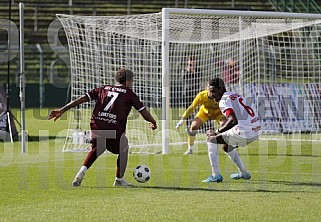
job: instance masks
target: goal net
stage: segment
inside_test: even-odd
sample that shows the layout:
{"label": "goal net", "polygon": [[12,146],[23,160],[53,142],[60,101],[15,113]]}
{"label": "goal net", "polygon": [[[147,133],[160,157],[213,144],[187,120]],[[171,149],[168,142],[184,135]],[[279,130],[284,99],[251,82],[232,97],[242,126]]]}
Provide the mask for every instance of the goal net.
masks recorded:
{"label": "goal net", "polygon": [[[134,90],[157,120],[159,129],[155,131],[148,130],[148,125],[136,110],[132,110],[127,123],[127,134],[132,152],[156,153],[160,152],[167,153],[169,149],[185,149],[187,137],[184,129],[176,130],[175,125],[196,94],[205,88],[207,81],[214,77],[224,78],[228,89],[239,92],[245,96],[261,118],[263,133],[268,138],[280,138],[285,134],[292,133],[301,137],[303,132],[313,139],[319,135],[321,124],[321,39],[321,15],[269,12],[252,12],[187,9],[163,9],[162,13],[121,16],[91,16],[57,15],[63,26],[67,36],[71,63],[72,100],[84,94],[90,90],[103,84],[114,83],[114,73],[121,67],[129,68],[135,73]],[[90,131],[89,124],[93,103],[87,103],[75,108],[70,114],[70,121],[64,151],[83,151],[90,148]],[[200,129],[197,138],[197,142],[205,142],[204,132],[209,128],[217,127],[213,122]],[[193,72],[189,67],[193,65]]]}

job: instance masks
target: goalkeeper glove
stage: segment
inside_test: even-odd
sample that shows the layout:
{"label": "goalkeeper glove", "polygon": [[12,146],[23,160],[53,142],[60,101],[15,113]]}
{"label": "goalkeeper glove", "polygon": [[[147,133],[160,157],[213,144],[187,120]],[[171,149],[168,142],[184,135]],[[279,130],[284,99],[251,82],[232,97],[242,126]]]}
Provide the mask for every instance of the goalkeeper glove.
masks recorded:
{"label": "goalkeeper glove", "polygon": [[181,119],[176,125],[176,129],[178,129],[182,124],[183,126],[183,124],[185,120],[186,119]]}

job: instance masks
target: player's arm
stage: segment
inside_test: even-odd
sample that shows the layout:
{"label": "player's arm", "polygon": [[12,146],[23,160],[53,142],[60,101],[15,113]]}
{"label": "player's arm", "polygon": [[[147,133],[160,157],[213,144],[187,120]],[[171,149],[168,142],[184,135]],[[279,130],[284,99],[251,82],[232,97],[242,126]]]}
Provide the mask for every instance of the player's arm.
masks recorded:
{"label": "player's arm", "polygon": [[150,123],[150,128],[154,130],[157,129],[157,125],[155,120],[151,114],[147,109],[143,109],[145,110],[140,111],[140,113],[144,119]]}
{"label": "player's arm", "polygon": [[232,128],[236,125],[238,124],[238,120],[235,114],[233,109],[229,108],[224,111],[224,112],[227,119],[227,120],[224,125],[217,129],[217,133],[221,133],[226,131]]}
{"label": "player's arm", "polygon": [[178,129],[184,122],[194,111],[200,104],[201,103],[201,99],[200,92],[194,99],[192,103],[190,105],[185,111],[182,116],[180,121],[176,124],[176,129]]}
{"label": "player's arm", "polygon": [[62,114],[68,110],[81,104],[89,101],[89,99],[87,95],[84,95],[72,101],[59,109],[51,111],[48,117],[48,121],[49,120],[53,118],[55,122]]}

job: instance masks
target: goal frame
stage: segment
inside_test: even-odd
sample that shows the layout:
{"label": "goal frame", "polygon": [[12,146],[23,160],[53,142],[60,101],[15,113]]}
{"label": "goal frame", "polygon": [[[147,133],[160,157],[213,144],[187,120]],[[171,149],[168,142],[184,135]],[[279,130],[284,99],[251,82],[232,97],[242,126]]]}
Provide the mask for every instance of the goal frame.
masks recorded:
{"label": "goal frame", "polygon": [[169,88],[170,84],[169,77],[169,46],[170,38],[169,40],[170,18],[170,14],[174,13],[183,14],[213,15],[232,16],[252,17],[281,18],[313,19],[321,19],[321,15],[317,14],[298,13],[280,12],[269,12],[257,11],[219,10],[197,9],[192,9],[170,8],[163,8],[162,11],[162,75],[163,79],[162,84],[162,134],[162,154],[169,154],[169,147],[170,143],[169,132],[170,131],[169,127],[170,99]]}
{"label": "goal frame", "polygon": [[[128,35],[129,37],[133,37],[133,39],[142,39],[148,41],[153,41],[157,43],[155,50],[157,54],[157,62],[155,66],[154,62],[147,67],[156,67],[158,71],[154,72],[147,72],[152,73],[153,77],[157,75],[158,81],[154,86],[153,81],[149,82],[152,87],[156,86],[157,90],[153,95],[157,95],[157,101],[154,105],[156,105],[157,111],[161,111],[161,116],[158,116],[158,119],[161,124],[160,130],[158,132],[162,134],[157,138],[153,139],[153,141],[149,144],[144,144],[144,149],[151,147],[157,147],[157,151],[161,150],[161,154],[168,154],[170,145],[178,144],[181,145],[185,142],[175,140],[171,141],[175,136],[170,136],[173,131],[173,125],[170,113],[172,108],[176,105],[174,102],[174,106],[171,106],[172,96],[171,87],[173,87],[173,83],[171,80],[173,69],[172,55],[175,60],[175,63],[179,63],[179,67],[174,67],[174,71],[176,72],[178,68],[182,68],[182,60],[186,57],[187,53],[186,52],[200,53],[201,54],[204,52],[205,57],[209,55],[214,57],[218,54],[210,53],[212,54],[207,53],[208,48],[212,47],[211,43],[212,44],[220,43],[219,44],[227,42],[229,44],[230,44],[231,41],[233,44],[237,43],[236,50],[233,51],[232,57],[226,57],[231,58],[233,57],[239,59],[240,73],[239,82],[231,86],[236,89],[242,93],[247,86],[246,84],[250,85],[252,92],[256,90],[259,91],[260,89],[260,85],[255,83],[260,82],[265,83],[265,78],[261,75],[265,73],[265,69],[263,70],[254,68],[256,72],[250,73],[250,77],[255,76],[256,80],[252,82],[247,80],[248,77],[246,73],[242,74],[243,63],[251,60],[243,58],[243,56],[248,56],[242,52],[242,49],[247,49],[247,47],[251,50],[254,48],[253,52],[254,51],[259,54],[259,48],[254,46],[260,45],[254,40],[255,44],[247,46],[244,40],[243,44],[243,39],[247,40],[247,38],[251,39],[259,39],[266,36],[273,36],[277,33],[285,32],[290,31],[307,26],[317,24],[317,28],[321,22],[321,15],[317,14],[303,14],[299,13],[277,12],[248,11],[247,11],[241,11],[219,10],[197,9],[166,8],[163,8],[161,13],[146,14],[123,16],[85,16],[63,15],[56,15],[61,21],[65,30],[66,31],[71,60],[71,65],[76,66],[72,68],[72,73],[75,78],[74,79],[79,78],[77,75],[85,73],[86,76],[81,78],[90,77],[91,78],[93,74],[84,72],[81,64],[79,69],[75,64],[79,64],[88,62],[89,66],[93,64],[92,60],[87,61],[86,59],[80,58],[80,61],[78,61],[74,54],[75,53],[75,49],[80,51],[81,55],[88,56],[87,51],[83,52],[81,46],[78,45],[79,42],[86,45],[85,50],[94,50],[90,47],[95,46],[95,41],[99,41],[97,44],[106,44],[106,36],[103,36],[101,39],[97,40],[95,32],[94,31],[93,35],[87,36],[88,33],[91,33],[93,26],[96,31],[97,29],[95,21],[102,22],[109,21],[109,19],[118,21],[118,20],[127,22],[127,18],[130,21],[136,21],[136,18],[140,19],[151,18],[152,23],[147,23],[146,27],[140,30],[148,30],[152,27],[157,27],[157,34],[154,40],[154,35],[149,36],[145,39],[140,36],[136,35],[131,36],[131,34]],[[90,145],[86,142],[91,138],[87,138],[89,134],[88,128],[81,128],[80,120],[78,115],[76,111],[74,115],[70,114],[71,119],[73,117],[79,121],[76,124],[70,120],[66,139],[65,144],[63,150],[75,152],[76,151],[88,151],[88,149],[84,149],[84,145]],[[249,35],[243,36],[243,34],[247,34],[247,26],[246,22],[244,27],[242,27],[244,18],[246,19],[249,17],[249,24],[251,24],[250,29],[253,25],[254,30],[256,30],[256,25],[261,25],[261,22],[255,23],[256,19],[252,24],[252,18],[257,19],[262,19],[264,20],[269,18],[286,20],[287,18],[290,20],[295,19],[293,20],[318,20],[309,23],[305,22],[300,22],[297,25],[297,21],[292,22],[292,21],[286,23],[287,27],[291,27],[284,31],[281,25],[281,30],[272,25],[272,31],[267,32],[267,35],[263,26],[263,31],[258,37],[256,32],[252,33],[251,28],[249,32]],[[180,19],[185,17],[190,18],[198,20],[198,25],[192,27],[196,29],[197,35],[190,38],[194,40],[189,41],[189,35],[188,38],[184,39],[185,30],[189,29],[189,21],[187,20],[184,25],[185,29],[181,29],[181,23],[174,23],[175,19]],[[232,38],[226,37],[226,35],[228,36],[230,32],[225,33],[223,32],[227,30],[222,30],[223,36],[221,39],[221,33],[220,26],[217,26],[221,21],[219,17],[222,17],[224,22],[225,17],[229,17],[233,18],[232,34],[233,34]],[[213,75],[219,75],[216,73],[211,71],[213,68],[220,69],[220,65],[213,60],[203,59],[204,55],[201,59],[205,60],[207,65],[203,67],[203,71],[206,71],[206,76],[212,78]],[[188,48],[187,52],[183,46],[183,50],[176,52],[176,47],[171,50],[171,46],[177,44],[177,45],[186,43],[186,45],[190,44],[201,45],[201,48]],[[203,40],[203,21],[208,21],[212,24],[211,21],[212,17],[218,19],[216,24],[212,25],[212,27],[207,34],[206,32]],[[112,56],[104,54],[101,55],[104,55],[98,58],[103,58],[107,57],[106,61],[97,61],[105,64],[109,64],[110,58],[114,59],[114,53]],[[80,90],[71,95],[75,97],[79,96],[83,88],[88,90],[88,86],[81,88],[76,85],[75,90]],[[219,52],[223,48],[224,53],[232,48],[230,45],[227,46],[223,44],[222,48],[214,48]],[[74,39],[70,40],[69,37],[72,38],[72,34],[77,36],[79,30],[79,35],[83,34],[77,41]],[[79,110],[83,111],[90,115],[88,112],[90,107],[86,105],[85,109],[81,106]],[[290,75],[290,80],[294,80],[299,77],[296,71],[293,75],[294,76]],[[131,147],[140,149],[141,145],[141,140],[136,140],[140,143],[137,145],[132,145]],[[144,92],[140,94],[144,102],[144,97],[147,98],[147,102],[151,102],[149,97],[145,97]],[[133,41],[130,46],[141,46],[141,44]],[[103,67],[104,72],[113,70],[113,68],[107,67],[108,68]],[[176,93],[182,92],[180,88],[176,88],[172,90]],[[119,26],[121,28],[126,27],[122,30],[126,30],[127,26],[121,23]],[[101,47],[99,52],[106,50],[105,45],[99,47]],[[88,38],[90,41],[88,44],[83,42],[83,40]],[[226,58],[225,53],[221,58],[220,55],[216,58],[222,59]],[[154,61],[153,58],[148,57],[145,61]],[[104,81],[95,81],[94,85],[100,84]],[[77,84],[78,79],[74,81],[72,77],[72,84]],[[72,33],[73,29],[76,23],[76,32]],[[139,82],[137,90],[141,93],[139,85],[142,82]],[[230,27],[228,22],[226,27],[228,32]],[[119,30],[112,29],[112,32],[118,33]],[[118,56],[113,64],[118,64]],[[173,78],[178,77],[177,73],[174,72]],[[316,74],[318,83],[320,78],[319,74]],[[186,104],[179,103],[179,108],[184,108],[181,106]],[[321,129],[320,123],[318,125],[317,132]],[[171,25],[174,24],[173,26],[174,32],[171,32]],[[68,149],[68,145],[75,145],[70,149]],[[286,72],[285,80],[289,80]],[[107,81],[109,84],[111,79],[109,76]],[[317,106],[317,110],[321,110],[321,106]],[[300,128],[296,128],[299,130],[294,132],[301,132]],[[172,22],[171,19],[172,19],[171,15],[173,15],[174,20]],[[121,54],[122,50],[115,52]],[[278,43],[283,41],[276,40],[277,44]],[[149,44],[147,50],[151,49]],[[89,70],[97,71],[95,68]],[[152,137],[154,134],[147,134]],[[86,24],[86,22],[88,22],[88,30]],[[257,94],[252,94],[249,96],[254,96]],[[69,143],[71,138],[73,143]],[[218,29],[219,34],[215,33]],[[185,51],[184,55],[180,52]],[[141,74],[137,71],[138,76]],[[132,63],[128,63],[128,65],[132,65]],[[196,94],[196,90],[192,92]],[[273,24],[268,22],[268,25]],[[320,67],[315,70],[320,70]],[[203,83],[198,85],[203,86]],[[76,132],[74,137],[73,132]],[[176,30],[178,26],[180,29]],[[254,65],[261,65],[258,63]],[[172,98],[177,99],[175,96]],[[204,16],[205,20],[202,20]],[[278,27],[279,23],[276,23]],[[138,28],[142,28],[139,25]],[[305,47],[304,43],[302,47]],[[128,59],[131,59],[130,55]],[[154,108],[152,105],[150,108]],[[140,137],[140,134],[136,136]],[[145,152],[140,150],[139,152]],[[130,27],[128,30],[131,31]],[[314,108],[316,106],[311,106]],[[215,34],[215,37],[212,35]],[[122,46],[122,43],[119,44]],[[128,34],[126,33],[124,36]],[[74,69],[77,71],[73,71]],[[272,84],[275,82],[271,82]],[[271,96],[275,96],[275,94]],[[283,123],[281,119],[282,125]],[[266,121],[266,123],[270,123]]]}

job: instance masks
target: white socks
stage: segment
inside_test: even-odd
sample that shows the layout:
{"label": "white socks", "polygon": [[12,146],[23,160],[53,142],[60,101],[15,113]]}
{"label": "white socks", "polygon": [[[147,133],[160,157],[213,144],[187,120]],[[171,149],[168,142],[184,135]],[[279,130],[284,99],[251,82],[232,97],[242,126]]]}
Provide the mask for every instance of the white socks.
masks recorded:
{"label": "white socks", "polygon": [[207,144],[208,148],[208,154],[210,162],[210,163],[212,170],[212,175],[215,176],[219,175],[220,174],[219,163],[218,149],[218,145],[217,144],[208,142]]}
{"label": "white socks", "polygon": [[231,150],[233,151],[227,152],[226,153],[228,156],[234,163],[237,167],[239,171],[239,174],[240,172],[242,176],[242,173],[246,173],[247,172],[243,163],[237,151],[236,150],[236,149]]}
{"label": "white socks", "polygon": [[86,166],[82,166],[79,171],[79,172],[83,172],[85,174],[87,170],[87,167]]}
{"label": "white socks", "polygon": [[87,167],[85,166],[81,166],[81,167],[77,173],[75,177],[76,178],[81,178],[81,180],[84,176],[87,170]]}
{"label": "white socks", "polygon": [[[208,142],[207,144],[208,148],[208,154],[212,171],[212,175],[215,176],[219,175],[220,174],[219,161],[218,148],[218,144]],[[226,153],[228,156],[234,163],[237,167],[240,174],[247,173],[247,171],[236,149],[234,149],[231,151]]]}

